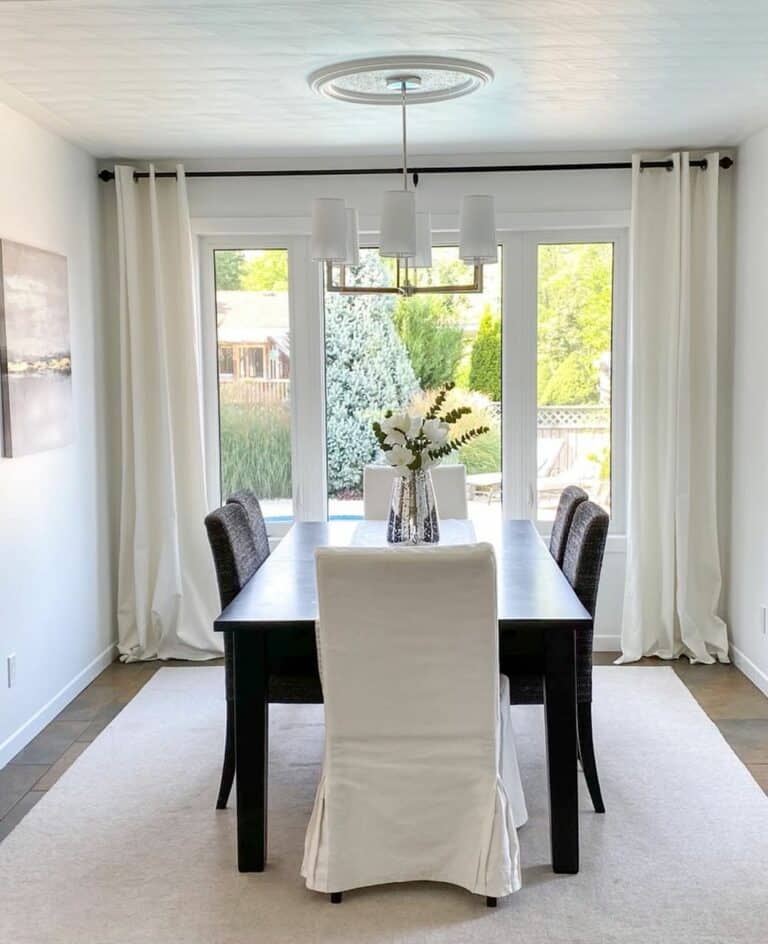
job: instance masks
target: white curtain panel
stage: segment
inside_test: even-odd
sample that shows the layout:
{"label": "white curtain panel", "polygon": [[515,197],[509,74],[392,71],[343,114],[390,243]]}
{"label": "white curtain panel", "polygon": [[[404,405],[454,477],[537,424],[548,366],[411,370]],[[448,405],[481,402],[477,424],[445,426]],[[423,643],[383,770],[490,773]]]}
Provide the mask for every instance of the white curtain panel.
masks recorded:
{"label": "white curtain panel", "polygon": [[184,172],[179,164],[176,179],[157,180],[151,167],[149,180],[135,181],[132,166],[115,167],[119,242],[121,368],[122,466],[118,590],[119,653],[127,661],[158,658],[206,659],[222,653],[222,640],[213,632],[212,621],[217,611],[217,590],[203,520],[207,512],[196,277]]}
{"label": "white curtain panel", "polygon": [[632,287],[629,443],[629,490],[627,568],[622,631],[622,662],[631,662],[649,654],[670,659],[684,655],[697,662],[728,661],[727,628],[717,612],[722,588],[717,528],[717,373],[719,230],[719,154],[707,154],[707,170],[689,167],[689,153],[671,154],[672,170],[640,168],[640,155],[633,158],[631,245],[631,283]]}

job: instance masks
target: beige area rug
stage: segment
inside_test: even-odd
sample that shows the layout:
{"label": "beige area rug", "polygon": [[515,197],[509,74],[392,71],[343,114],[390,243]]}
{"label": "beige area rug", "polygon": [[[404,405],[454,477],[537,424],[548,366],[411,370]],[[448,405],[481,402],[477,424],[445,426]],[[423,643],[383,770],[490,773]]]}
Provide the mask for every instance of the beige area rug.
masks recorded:
{"label": "beige area rug", "polygon": [[582,871],[576,876],[555,876],[549,868],[542,711],[533,707],[512,709],[531,820],[520,832],[525,887],[490,911],[482,899],[454,887],[426,883],[372,888],[348,893],[341,906],[305,889],[297,872],[322,751],[322,709],[310,706],[277,706],[272,709],[269,866],[264,874],[240,875],[235,866],[234,811],[214,811],[223,733],[223,670],[218,668],[162,669],[0,845],[0,941],[10,944],[257,944],[490,942],[533,944],[657,944],[735,944],[765,941],[768,924],[768,800],[670,668],[596,668],[596,734],[607,815],[594,815],[584,789],[581,800]]}

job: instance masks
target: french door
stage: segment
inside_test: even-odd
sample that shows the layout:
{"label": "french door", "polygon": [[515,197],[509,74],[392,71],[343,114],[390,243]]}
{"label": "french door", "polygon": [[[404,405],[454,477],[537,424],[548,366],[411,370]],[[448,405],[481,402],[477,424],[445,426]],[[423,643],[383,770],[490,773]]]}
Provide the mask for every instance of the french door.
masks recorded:
{"label": "french door", "polygon": [[[473,397],[478,409],[489,411],[492,434],[474,453],[459,457],[467,464],[477,515],[532,518],[547,532],[559,492],[565,484],[580,484],[611,510],[613,531],[623,531],[624,509],[627,253],[626,230],[595,229],[501,233],[498,266],[487,267],[485,295],[444,299],[425,294],[412,304],[389,296],[332,296],[325,291],[320,267],[311,260],[307,236],[204,237],[200,241],[200,258],[206,430],[211,505],[236,487],[249,487],[262,497],[270,533],[278,537],[294,521],[361,515],[359,467],[366,460],[365,429],[383,404],[373,394],[369,374],[382,367],[373,358],[389,357],[382,376],[396,378],[388,397],[414,396],[416,402],[448,376],[457,381],[457,394]],[[455,261],[455,234],[435,234],[436,257],[447,270]]]}
{"label": "french door", "polygon": [[203,352],[204,406],[209,503],[213,506],[239,488],[249,488],[259,496],[270,536],[281,537],[294,520],[323,520],[326,514],[325,490],[323,375],[323,326],[320,276],[310,257],[308,237],[298,236],[245,236],[200,238],[201,342]]}

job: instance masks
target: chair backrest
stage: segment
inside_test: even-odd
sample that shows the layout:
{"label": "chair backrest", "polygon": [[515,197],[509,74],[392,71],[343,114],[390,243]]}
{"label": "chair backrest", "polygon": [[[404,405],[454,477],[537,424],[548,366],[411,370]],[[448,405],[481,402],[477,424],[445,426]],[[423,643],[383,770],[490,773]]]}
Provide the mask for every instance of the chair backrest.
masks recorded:
{"label": "chair backrest", "polygon": [[[431,471],[438,513],[441,518],[468,519],[466,474],[465,466],[461,464],[446,464],[433,467]],[[366,520],[387,520],[389,513],[392,481],[396,473],[392,466],[376,465],[367,465],[364,470],[364,516]]]}
{"label": "chair backrest", "polygon": [[432,468],[432,475],[438,512],[441,517],[455,519],[468,519],[468,511],[466,476],[466,467],[462,464],[443,464]]}
{"label": "chair backrest", "polygon": [[[488,828],[489,802],[496,784],[499,710],[499,679],[495,557],[489,543],[466,546],[419,548],[321,548],[316,551],[319,616],[317,631],[325,704],[326,745],[324,771],[326,786],[325,813],[330,838],[328,871],[341,876],[339,888],[368,883],[360,878],[390,874],[434,875],[446,845],[474,849]],[[469,863],[475,881],[477,858]],[[366,841],[386,835],[386,841]]]}
{"label": "chair backrest", "polygon": [[564,573],[586,610],[594,617],[601,570],[609,523],[609,515],[599,506],[590,500],[579,504],[574,513],[568,536],[562,567]]}
{"label": "chair backrest", "polygon": [[239,503],[231,503],[217,509],[205,517],[205,524],[211,548],[216,572],[222,609],[227,606],[261,565],[264,559],[257,550],[246,513]]}
{"label": "chair backrest", "polygon": [[253,492],[246,490],[241,490],[232,494],[227,500],[227,504],[234,503],[241,505],[246,514],[258,555],[260,559],[259,567],[270,553],[269,542],[266,526],[259,501]]}
{"label": "chair backrest", "polygon": [[579,505],[588,500],[588,494],[582,489],[576,485],[566,487],[561,493],[550,537],[550,553],[557,563],[562,567],[568,537],[574,514]]}

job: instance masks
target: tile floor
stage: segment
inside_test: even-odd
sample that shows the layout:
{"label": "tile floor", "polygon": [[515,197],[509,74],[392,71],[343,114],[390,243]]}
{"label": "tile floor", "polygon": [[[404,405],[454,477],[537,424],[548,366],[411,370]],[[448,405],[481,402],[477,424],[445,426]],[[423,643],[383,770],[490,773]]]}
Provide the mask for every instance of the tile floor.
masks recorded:
{"label": "tile floor", "polygon": [[[79,695],[31,742],[0,771],[0,842],[4,838],[90,743],[138,692],[160,667],[199,665],[201,663],[164,662],[122,664],[116,661]],[[732,665],[691,665],[685,661],[665,663],[655,659],[647,659],[639,663],[652,669],[664,665],[671,665],[763,789],[768,793],[768,699],[741,673]],[[610,653],[596,653],[595,664],[610,665],[617,655]],[[215,660],[205,665],[220,665],[222,660]]]}

